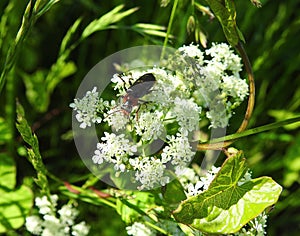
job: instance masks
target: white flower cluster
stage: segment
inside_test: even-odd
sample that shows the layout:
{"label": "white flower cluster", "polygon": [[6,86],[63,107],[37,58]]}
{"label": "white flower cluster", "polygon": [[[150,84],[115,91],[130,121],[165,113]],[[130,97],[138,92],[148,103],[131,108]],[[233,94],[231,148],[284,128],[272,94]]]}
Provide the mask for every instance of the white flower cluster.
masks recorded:
{"label": "white flower cluster", "polygon": [[[179,49],[183,56],[190,57],[187,59],[185,58],[186,63],[192,64],[188,72],[184,67],[185,72],[183,73],[190,75],[190,79],[193,79],[196,86],[194,93],[195,100],[202,104],[203,108],[207,108],[206,117],[210,120],[212,128],[220,127],[224,127],[228,125],[228,121],[233,113],[233,109],[240,105],[244,100],[248,94],[248,85],[245,80],[240,78],[239,72],[242,70],[242,66],[240,57],[234,53],[230,46],[224,43],[219,44],[213,44],[212,47],[202,52],[201,52],[196,45],[184,46]],[[172,67],[178,67],[175,62]],[[192,57],[194,61],[190,61]]]}
{"label": "white flower cluster", "polygon": [[178,177],[185,190],[185,192],[188,197],[197,195],[206,190],[207,190],[210,184],[213,180],[215,176],[221,168],[213,166],[211,170],[207,171],[206,175],[200,177],[193,169],[189,168],[185,168],[182,172]]}
{"label": "white flower cluster", "polygon": [[[154,236],[158,235],[158,232],[149,226],[144,223],[140,222],[134,222],[131,226],[127,226],[126,229],[128,235],[139,236]],[[185,236],[186,234],[181,230],[176,222],[167,220],[160,220],[160,221],[156,223],[156,226],[162,229],[167,232],[168,232],[168,235]]]}
{"label": "white flower cluster", "polygon": [[87,91],[86,95],[81,99],[74,99],[74,103],[71,103],[70,106],[73,110],[77,112],[76,117],[77,121],[81,123],[79,127],[84,129],[88,126],[91,126],[91,123],[101,123],[102,120],[100,116],[98,116],[98,111],[99,113],[100,109],[97,105],[102,104],[96,87],[94,87],[91,91]]}
{"label": "white flower cluster", "polygon": [[258,216],[249,222],[248,224],[250,227],[250,229],[246,229],[246,227],[244,227],[238,232],[233,235],[234,236],[263,236],[266,234],[266,230],[265,229],[267,225],[266,224],[267,220],[267,216],[264,211],[263,213]]}
{"label": "white flower cluster", "polygon": [[126,228],[127,232],[128,235],[139,236],[155,236],[156,234],[154,230],[142,223],[138,222],[134,222],[131,226],[127,226]]}
{"label": "white flower cluster", "polygon": [[70,236],[68,235],[77,236],[84,236],[88,234],[89,230],[89,226],[83,221],[79,223],[75,224],[75,219],[79,212],[73,206],[69,205],[63,205],[57,212],[59,216],[58,218],[56,214],[56,209],[58,197],[57,195],[51,195],[50,202],[46,196],[36,198],[35,201],[36,206],[39,208],[39,212],[42,216],[42,218],[37,215],[27,216],[25,225],[27,230],[34,235],[49,236]]}
{"label": "white flower cluster", "polygon": [[[80,127],[85,128],[93,123],[106,122],[112,131],[106,132],[99,142],[92,158],[93,163],[97,165],[112,164],[117,176],[133,171],[134,178],[140,189],[148,189],[167,184],[171,180],[166,173],[169,168],[177,174],[181,173],[192,160],[195,153],[191,145],[195,134],[199,129],[199,121],[204,118],[210,119],[209,127],[226,127],[235,107],[239,105],[246,97],[248,93],[248,86],[245,80],[241,79],[239,73],[242,67],[240,59],[227,44],[215,44],[210,48],[203,52],[196,45],[184,46],[180,48],[164,62],[166,66],[161,68],[155,67],[143,70],[133,70],[128,74],[115,74],[111,80],[121,103],[104,101],[98,97],[98,93],[95,88],[80,100],[76,99],[70,106],[76,111],[76,119],[81,123]],[[140,77],[149,73],[155,78],[150,87]],[[158,147],[155,143],[158,139],[165,144]],[[134,86],[137,82],[138,90]]]}

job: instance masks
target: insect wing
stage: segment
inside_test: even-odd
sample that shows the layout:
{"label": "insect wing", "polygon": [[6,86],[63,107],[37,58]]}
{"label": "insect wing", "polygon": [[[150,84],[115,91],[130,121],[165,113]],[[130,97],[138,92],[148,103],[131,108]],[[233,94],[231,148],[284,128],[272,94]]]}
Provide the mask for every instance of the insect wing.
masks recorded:
{"label": "insect wing", "polygon": [[127,91],[128,95],[135,98],[140,98],[144,96],[149,93],[154,84],[156,80],[153,74],[151,73],[147,73],[140,77]]}

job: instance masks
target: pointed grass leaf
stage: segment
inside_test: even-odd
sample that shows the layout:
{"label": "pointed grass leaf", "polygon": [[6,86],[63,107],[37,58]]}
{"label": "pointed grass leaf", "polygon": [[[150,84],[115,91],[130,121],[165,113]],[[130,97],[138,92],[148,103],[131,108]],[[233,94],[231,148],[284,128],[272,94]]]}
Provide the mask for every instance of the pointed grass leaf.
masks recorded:
{"label": "pointed grass leaf", "polygon": [[242,153],[238,153],[229,157],[224,163],[215,178],[212,182],[207,190],[182,202],[179,206],[172,214],[178,222],[189,225],[198,230],[209,233],[217,233],[228,234],[236,232],[251,220],[256,217],[268,207],[276,203],[281,192],[282,188],[274,181],[268,177],[262,177],[245,182],[240,182],[247,169]]}
{"label": "pointed grass leaf", "polygon": [[92,34],[98,31],[104,30],[106,29],[113,24],[119,21],[138,10],[138,8],[132,8],[128,10],[121,12],[121,11],[124,7],[124,5],[119,5],[109,12],[100,17],[100,18],[93,21],[86,27],[82,34],[81,39],[82,40],[88,37]]}

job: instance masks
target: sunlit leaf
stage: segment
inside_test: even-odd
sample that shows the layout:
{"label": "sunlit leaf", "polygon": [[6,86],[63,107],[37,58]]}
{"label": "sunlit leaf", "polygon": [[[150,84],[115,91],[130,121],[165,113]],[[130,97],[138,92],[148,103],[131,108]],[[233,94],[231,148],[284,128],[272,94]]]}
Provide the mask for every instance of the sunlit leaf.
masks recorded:
{"label": "sunlit leaf", "polygon": [[32,206],[33,199],[33,195],[30,189],[23,185],[17,189],[14,189],[16,182],[16,169],[15,164],[13,158],[2,152],[0,155],[0,233],[4,232],[11,229],[16,229],[20,227],[24,224],[25,218],[29,211]]}
{"label": "sunlit leaf", "polygon": [[239,181],[244,175],[247,168],[245,164],[245,159],[240,151],[226,160],[215,178],[207,190],[200,194],[192,197],[182,202],[174,212],[175,219],[179,222],[190,225],[198,230],[210,233],[221,233],[228,234],[236,232],[242,227],[265,210],[269,206],[273,205],[277,201],[282,189],[281,186],[268,177],[262,177],[240,184]]}
{"label": "sunlit leaf", "polygon": [[16,169],[15,164],[13,158],[9,156],[5,153],[0,153],[0,186],[2,186],[10,190],[14,188],[16,183]]}
{"label": "sunlit leaf", "polygon": [[22,185],[21,187],[15,190],[9,191],[0,188],[0,233],[2,233],[9,229],[16,229],[22,226],[25,222],[25,218],[29,212],[33,204],[33,195],[31,190],[27,186]]}

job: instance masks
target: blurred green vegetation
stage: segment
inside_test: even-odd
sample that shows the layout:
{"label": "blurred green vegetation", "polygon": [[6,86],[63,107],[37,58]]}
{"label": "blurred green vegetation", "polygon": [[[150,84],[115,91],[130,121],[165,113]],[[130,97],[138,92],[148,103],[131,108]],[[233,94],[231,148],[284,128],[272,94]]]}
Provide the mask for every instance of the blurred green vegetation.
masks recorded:
{"label": "blurred green vegetation", "polygon": [[[94,65],[107,56],[122,49],[134,46],[148,44],[163,44],[164,38],[133,30],[130,26],[139,23],[150,23],[167,27],[172,7],[171,3],[166,7],[160,7],[160,1],[131,1],[66,0],[58,2],[42,15],[34,21],[24,41],[17,51],[15,65],[6,77],[6,82],[0,94],[0,111],[1,121],[0,150],[14,157],[17,168],[18,184],[29,182],[35,171],[24,156],[23,144],[15,128],[15,98],[19,99],[25,109],[28,120],[39,139],[41,155],[48,170],[61,179],[73,183],[79,184],[89,172],[78,155],[70,134],[71,126],[71,111],[69,107],[84,76]],[[297,12],[300,6],[300,1],[289,0],[276,2],[269,0],[264,0],[262,8],[257,9],[248,1],[236,1],[237,21],[246,41],[245,48],[252,63],[256,81],[256,106],[249,126],[254,127],[293,117],[300,114],[300,49],[299,45],[300,25],[300,16]],[[270,176],[284,188],[280,201],[271,212],[268,224],[268,235],[297,235],[300,230],[300,203],[299,199],[300,195],[300,140],[299,123],[238,140],[234,145],[244,151],[253,172],[253,177],[265,175]],[[224,35],[218,22],[192,9],[190,1],[180,1],[171,32],[175,37],[170,40],[169,45],[175,48],[194,41],[194,34],[187,34],[187,22],[192,13],[197,19],[197,25],[207,37],[208,46],[213,42],[225,41]],[[15,0],[0,0],[0,73],[5,69],[4,63],[21,24],[23,14],[28,2]],[[91,235],[125,235],[125,225],[113,210],[106,207],[95,207],[82,202],[79,206],[83,218],[92,226]],[[77,44],[81,34],[89,23],[110,11],[121,4],[125,4],[122,12],[138,6],[137,11],[114,23],[115,27],[109,27],[94,33]],[[233,133],[240,126],[246,104],[237,111],[237,116],[232,119],[227,133]],[[78,18],[82,20],[67,39],[67,46],[62,51],[61,43],[70,28]],[[50,180],[51,191],[57,192],[58,184]],[[71,52],[66,51],[74,42],[76,45]],[[104,188],[105,184],[98,182],[96,188]],[[49,80],[47,86],[43,86],[47,77]],[[43,99],[49,103],[39,104]]]}

